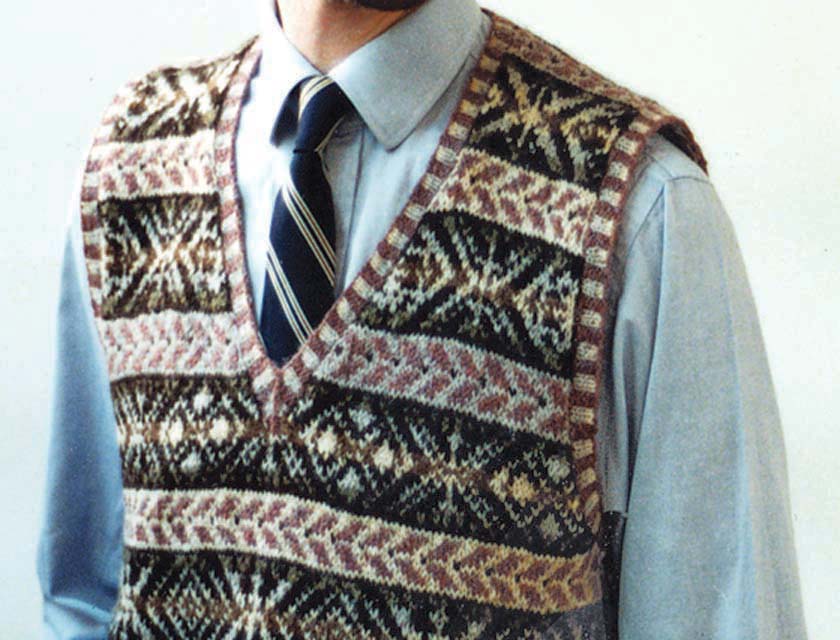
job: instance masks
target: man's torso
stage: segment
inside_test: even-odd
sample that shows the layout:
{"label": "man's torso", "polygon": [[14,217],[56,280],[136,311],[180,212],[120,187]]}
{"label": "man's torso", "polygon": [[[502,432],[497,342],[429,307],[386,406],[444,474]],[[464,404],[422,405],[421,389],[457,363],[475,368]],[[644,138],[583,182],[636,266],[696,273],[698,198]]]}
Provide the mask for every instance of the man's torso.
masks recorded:
{"label": "man's torso", "polygon": [[[373,254],[301,351],[282,369],[267,361],[259,343],[244,261],[242,220],[233,159],[233,135],[243,89],[257,56],[254,47],[198,70],[174,70],[138,86],[117,106],[93,159],[83,210],[92,297],[108,354],[124,464],[127,561],[115,627],[117,635],[155,624],[155,607],[166,609],[163,585],[179,579],[189,594],[180,625],[202,625],[195,612],[222,611],[222,623],[245,624],[229,598],[253,600],[266,629],[325,624],[333,610],[337,627],[377,636],[377,626],[444,637],[481,637],[506,627],[509,634],[570,633],[575,627],[601,635],[600,505],[595,466],[594,431],[609,255],[629,180],[647,137],[665,121],[681,125],[655,106],[609,83],[511,24],[496,18],[494,33],[427,172]],[[181,103],[157,104],[156,85],[177,86],[188,76],[199,97],[175,91]],[[175,173],[166,163],[175,156],[198,164]],[[208,596],[205,576],[217,576],[225,588]],[[146,160],[165,178],[156,182]]]}

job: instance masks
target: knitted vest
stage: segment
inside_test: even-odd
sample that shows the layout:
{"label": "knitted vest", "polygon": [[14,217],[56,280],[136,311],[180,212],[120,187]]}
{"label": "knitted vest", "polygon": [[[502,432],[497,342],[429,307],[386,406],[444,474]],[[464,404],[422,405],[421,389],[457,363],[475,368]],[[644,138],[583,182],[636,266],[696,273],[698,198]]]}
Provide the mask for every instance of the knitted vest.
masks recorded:
{"label": "knitted vest", "polygon": [[260,55],[258,38],[222,58],[153,71],[117,93],[91,149],[82,195],[82,222],[92,304],[108,363],[124,479],[124,565],[110,632],[112,638],[467,639],[605,638],[611,636],[605,585],[615,578],[604,553],[603,518],[594,440],[607,315],[608,265],[634,169],[648,137],[659,129],[705,168],[703,157],[686,125],[654,102],[620,87],[528,32],[492,13],[492,30],[462,98],[419,183],[368,261],[300,350],[281,368],[268,359],[259,336],[244,255],[242,206],[237,189],[234,138],[243,97]]}

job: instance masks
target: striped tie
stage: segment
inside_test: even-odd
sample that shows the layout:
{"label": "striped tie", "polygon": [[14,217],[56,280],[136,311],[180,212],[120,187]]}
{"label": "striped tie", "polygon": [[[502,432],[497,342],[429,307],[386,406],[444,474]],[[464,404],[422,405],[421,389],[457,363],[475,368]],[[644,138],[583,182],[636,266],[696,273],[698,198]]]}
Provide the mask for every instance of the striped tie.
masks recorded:
{"label": "striped tie", "polygon": [[298,128],[288,179],[282,186],[276,199],[270,228],[268,254],[260,329],[269,357],[281,364],[294,354],[322,319],[335,300],[336,268],[335,245],[335,217],[329,184],[324,173],[322,153],[343,116],[351,110],[351,103],[341,89],[327,76],[315,76],[305,80],[299,85],[298,104]]}

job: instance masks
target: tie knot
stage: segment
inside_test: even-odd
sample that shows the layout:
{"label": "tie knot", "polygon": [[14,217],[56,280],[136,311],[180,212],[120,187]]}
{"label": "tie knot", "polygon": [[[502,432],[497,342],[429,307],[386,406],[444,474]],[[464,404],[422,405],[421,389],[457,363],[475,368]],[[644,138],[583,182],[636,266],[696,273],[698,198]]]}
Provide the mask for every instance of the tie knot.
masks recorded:
{"label": "tie knot", "polygon": [[298,100],[298,128],[295,144],[295,152],[308,151],[320,152],[326,145],[341,119],[351,110],[351,103],[340,87],[327,75],[309,77],[301,82]]}

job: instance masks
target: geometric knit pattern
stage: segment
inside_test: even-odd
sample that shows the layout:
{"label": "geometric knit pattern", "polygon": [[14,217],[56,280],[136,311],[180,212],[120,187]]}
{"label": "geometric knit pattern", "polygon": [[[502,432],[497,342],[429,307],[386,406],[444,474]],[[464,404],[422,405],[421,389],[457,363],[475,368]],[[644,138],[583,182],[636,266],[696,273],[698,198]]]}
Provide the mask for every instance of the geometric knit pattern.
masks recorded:
{"label": "geometric knit pattern", "polygon": [[118,92],[90,152],[82,194],[82,221],[91,298],[109,367],[125,488],[124,561],[111,638],[462,639],[610,638],[615,632],[612,564],[605,563],[605,520],[596,470],[595,419],[602,372],[609,264],[632,174],[648,136],[659,130],[705,168],[703,156],[686,125],[658,104],[621,87],[506,19],[493,14],[491,31],[464,93],[419,183],[366,264],[297,351],[282,366],[270,360],[260,337],[245,262],[241,201],[237,190],[233,147],[239,113],[261,52],[256,38],[221,58],[153,71]]}

